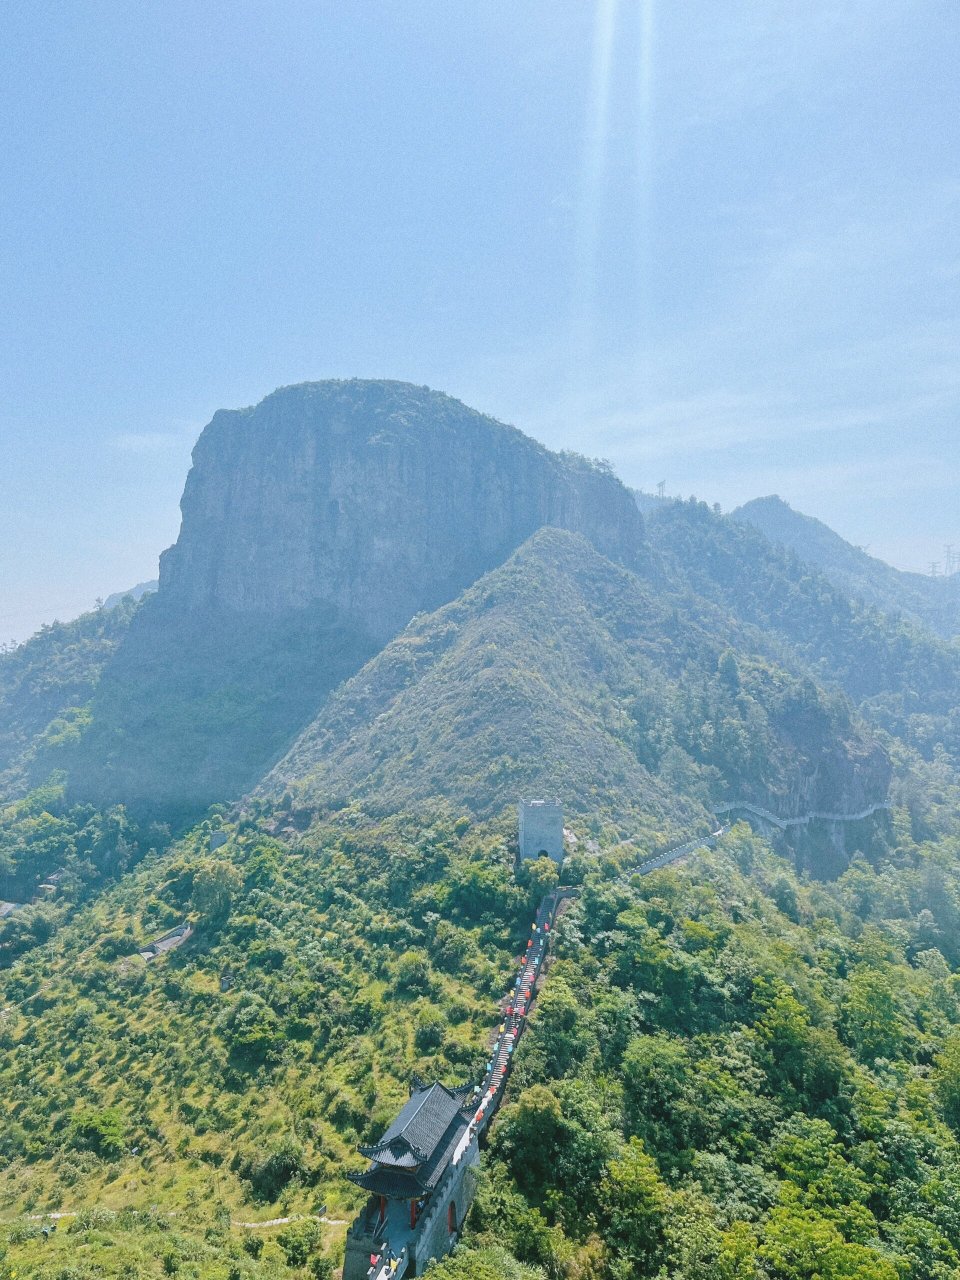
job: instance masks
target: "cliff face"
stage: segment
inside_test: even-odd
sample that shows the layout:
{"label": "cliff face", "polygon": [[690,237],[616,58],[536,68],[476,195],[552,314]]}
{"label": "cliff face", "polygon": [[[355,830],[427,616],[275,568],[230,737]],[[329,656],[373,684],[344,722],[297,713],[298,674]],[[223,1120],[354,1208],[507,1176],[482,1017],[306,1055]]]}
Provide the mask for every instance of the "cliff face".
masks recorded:
{"label": "cliff face", "polygon": [[643,537],[642,520],[628,491],[613,475],[550,452],[529,438],[437,392],[398,382],[334,381],[282,388],[251,409],[218,412],[199,439],[181,505],[183,518],[179,541],[161,559],[160,597],[187,609],[221,608],[260,614],[331,604],[342,621],[383,642],[420,610],[436,608],[504,559],[537,529],[548,524],[584,534],[602,554],[626,564],[636,564]]}

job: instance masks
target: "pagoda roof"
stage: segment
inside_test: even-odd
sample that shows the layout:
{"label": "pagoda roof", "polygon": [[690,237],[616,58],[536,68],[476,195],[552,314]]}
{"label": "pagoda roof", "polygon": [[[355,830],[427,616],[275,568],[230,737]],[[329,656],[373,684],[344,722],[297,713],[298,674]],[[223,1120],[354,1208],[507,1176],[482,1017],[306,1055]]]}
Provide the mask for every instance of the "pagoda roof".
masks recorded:
{"label": "pagoda roof", "polygon": [[348,1174],[349,1179],[372,1193],[396,1199],[418,1199],[429,1193],[440,1179],[469,1121],[463,1109],[465,1098],[473,1086],[467,1085],[454,1089],[438,1084],[426,1085],[415,1079],[411,1097],[376,1144],[358,1148],[372,1163],[365,1173]]}
{"label": "pagoda roof", "polygon": [[385,1166],[412,1169],[424,1164],[428,1158],[427,1154],[409,1142],[405,1136],[399,1136],[372,1146],[362,1146],[358,1148],[360,1154]]}

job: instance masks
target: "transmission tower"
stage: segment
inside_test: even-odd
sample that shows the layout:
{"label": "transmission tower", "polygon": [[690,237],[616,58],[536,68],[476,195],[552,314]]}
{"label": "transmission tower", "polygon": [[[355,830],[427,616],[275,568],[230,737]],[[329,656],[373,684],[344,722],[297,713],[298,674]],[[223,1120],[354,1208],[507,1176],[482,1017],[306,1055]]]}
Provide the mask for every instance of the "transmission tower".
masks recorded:
{"label": "transmission tower", "polygon": [[939,576],[940,564],[939,562],[933,561],[929,563],[929,573],[932,578]]}
{"label": "transmission tower", "polygon": [[657,485],[657,495],[660,500],[663,500],[665,496],[665,481],[661,480]]}

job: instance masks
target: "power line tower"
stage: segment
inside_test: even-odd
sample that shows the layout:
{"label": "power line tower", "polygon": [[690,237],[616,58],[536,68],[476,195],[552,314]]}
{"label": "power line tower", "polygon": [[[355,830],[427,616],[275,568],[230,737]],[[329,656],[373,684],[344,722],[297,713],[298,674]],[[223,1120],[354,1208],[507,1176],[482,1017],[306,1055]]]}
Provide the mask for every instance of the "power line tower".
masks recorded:
{"label": "power line tower", "polygon": [[952,575],[956,568],[954,553],[954,544],[946,544],[944,550],[944,573],[948,576]]}
{"label": "power line tower", "polygon": [[661,480],[657,485],[657,495],[658,499],[663,500],[665,496],[665,481]]}
{"label": "power line tower", "polygon": [[932,578],[939,577],[940,563],[935,561],[929,562],[929,573]]}

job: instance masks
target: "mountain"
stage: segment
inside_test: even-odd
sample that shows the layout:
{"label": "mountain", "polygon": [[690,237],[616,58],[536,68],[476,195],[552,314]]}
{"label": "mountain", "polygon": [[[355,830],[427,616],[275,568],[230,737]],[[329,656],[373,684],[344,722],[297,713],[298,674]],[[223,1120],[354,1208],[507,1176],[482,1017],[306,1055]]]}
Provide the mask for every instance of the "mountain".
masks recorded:
{"label": "mountain", "polygon": [[762,639],[722,611],[656,592],[632,572],[605,559],[581,536],[546,528],[452,603],[433,614],[419,617],[327,702],[316,720],[268,776],[258,794],[305,808],[339,808],[354,800],[373,812],[408,811],[440,797],[480,817],[495,816],[517,794],[562,794],[571,812],[611,814],[630,832],[629,820],[681,833],[704,818],[701,806],[731,798],[752,800],[786,817],[806,812],[857,812],[885,798],[890,776],[885,753],[848,714],[845,705],[769,661]]}
{"label": "mountain", "polygon": [[583,533],[601,552],[624,564],[638,564],[644,551],[642,519],[627,489],[607,470],[570,455],[555,455],[519,432],[430,389],[392,382],[335,381],[282,388],[251,409],[218,412],[197,442],[182,501],[182,527],[176,544],[161,557],[160,583],[103,673],[83,739],[42,756],[37,769],[64,768],[73,799],[124,803],[145,814],[188,817],[253,786],[315,715],[323,700],[418,612],[447,602],[546,523]]}
{"label": "mountain", "polygon": [[23,790],[38,752],[43,753],[79,737],[87,719],[89,706],[105,666],[118,649],[137,609],[134,600],[125,597],[115,608],[94,610],[68,623],[56,622],[43,628],[25,643],[0,654],[0,804],[8,796]]}
{"label": "mountain", "polygon": [[111,594],[103,602],[102,608],[109,610],[114,608],[129,597],[138,602],[145,595],[151,594],[157,590],[159,584],[157,579],[139,583],[127,590]]}
{"label": "mountain", "polygon": [[[435,393],[398,384],[338,383],[286,389],[254,409],[217,417],[197,448],[178,545],[165,558],[158,592],[44,632],[0,660],[0,738],[7,763],[0,820],[0,1028],[0,1276],[330,1280],[361,1194],[345,1177],[407,1098],[414,1075],[451,1084],[481,1078],[539,899],[562,876],[570,891],[551,932],[551,956],[483,1155],[485,1174],[459,1249],[430,1273],[440,1280],[758,1280],[949,1280],[960,1272],[960,695],[960,650],[916,622],[878,610],[754,528],[690,501],[637,504],[603,468],[555,454]],[[707,829],[711,805],[739,798],[787,816],[857,811],[885,799],[893,772],[891,816],[803,827],[772,844],[742,823],[649,877],[623,874],[649,853]],[[564,866],[512,862],[516,798],[531,791],[560,793],[576,843]]]}
{"label": "mountain", "polygon": [[926,626],[945,637],[960,635],[960,574],[937,578],[898,570],[850,544],[819,520],[799,513],[776,495],[750,501],[731,513],[732,519],[751,525],[773,542],[794,551],[800,559],[819,569],[844,592],[893,615],[900,615]]}
{"label": "mountain", "polygon": [[960,762],[960,647],[901,617],[896,619],[849,596],[826,576],[805,564],[793,553],[773,544],[749,524],[733,521],[692,500],[666,503],[647,524],[652,556],[657,560],[659,580],[663,585],[684,583],[690,594],[728,610],[744,623],[760,629],[780,646],[783,662],[805,666],[822,684],[844,691],[873,723],[900,738],[930,759],[945,750],[956,764]]}
{"label": "mountain", "polygon": [[609,471],[568,455],[555,455],[520,432],[430,389],[397,382],[333,381],[282,388],[251,409],[218,412],[198,440],[182,501],[183,525],[176,545],[161,556],[160,597],[184,610],[219,610],[276,615],[286,610],[320,606],[333,610],[337,619],[383,643],[420,611],[448,601],[545,524],[584,533],[604,555],[631,565],[642,551],[642,521],[627,489]]}

